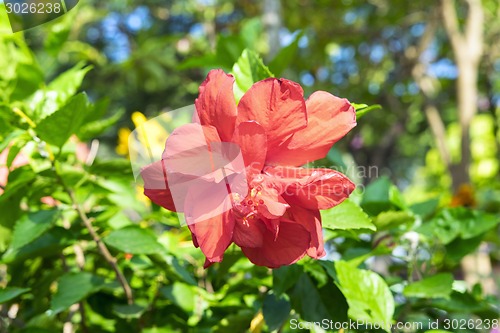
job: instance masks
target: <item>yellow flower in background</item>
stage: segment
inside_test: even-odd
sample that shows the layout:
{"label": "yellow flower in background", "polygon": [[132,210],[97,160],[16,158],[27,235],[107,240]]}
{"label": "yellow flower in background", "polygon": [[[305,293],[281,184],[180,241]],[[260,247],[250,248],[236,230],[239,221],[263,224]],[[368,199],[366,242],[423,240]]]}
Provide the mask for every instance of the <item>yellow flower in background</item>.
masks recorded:
{"label": "yellow flower in background", "polygon": [[[116,152],[121,155],[125,155],[133,159],[137,158],[135,151],[135,149],[132,149],[132,156],[129,155],[131,152],[128,145],[139,145],[146,148],[149,152],[144,152],[156,156],[161,156],[161,152],[163,151],[165,141],[169,134],[167,128],[170,119],[168,118],[162,117],[163,122],[156,120],[157,118],[148,121],[145,115],[140,112],[136,111],[131,116],[132,121],[136,127],[133,140],[129,138],[133,131],[127,128],[120,128],[118,132],[118,144],[116,148]],[[167,122],[163,123],[166,118]]]}
{"label": "yellow flower in background", "polygon": [[[115,151],[120,155],[126,156],[132,161],[136,161],[140,159],[148,158],[161,157],[165,145],[165,141],[169,134],[167,129],[172,118],[166,116],[158,117],[148,121],[145,115],[137,111],[130,116],[136,128],[133,132],[128,128],[120,128],[118,131],[118,143]],[[137,184],[136,189],[138,200],[148,206],[152,203],[143,195],[144,186]]]}
{"label": "yellow flower in background", "polygon": [[117,154],[121,155],[128,156],[128,138],[131,133],[131,130],[127,128],[120,128],[118,131],[118,143],[116,149]]}

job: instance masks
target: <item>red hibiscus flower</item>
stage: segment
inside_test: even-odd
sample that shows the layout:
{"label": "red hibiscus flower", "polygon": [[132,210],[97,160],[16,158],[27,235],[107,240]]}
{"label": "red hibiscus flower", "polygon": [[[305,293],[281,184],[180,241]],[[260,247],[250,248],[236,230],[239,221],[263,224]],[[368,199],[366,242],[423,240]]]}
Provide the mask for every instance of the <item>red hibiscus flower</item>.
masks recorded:
{"label": "red hibiscus flower", "polygon": [[300,167],[307,163],[325,157],[330,148],[356,125],[355,111],[348,101],[322,91],[315,92],[305,101],[299,84],[288,80],[271,78],[256,83],[246,92],[237,106],[233,93],[234,78],[220,70],[212,70],[201,86],[195,104],[197,112],[193,123],[179,127],[168,138],[162,160],[144,168],[141,173],[145,183],[145,194],[154,202],[170,210],[184,213],[196,247],[200,247],[206,258],[205,267],[222,260],[225,251],[233,241],[254,264],[273,268],[294,263],[306,254],[315,259],[324,256],[320,209],[327,209],[341,203],[356,187],[345,175],[330,169]]}

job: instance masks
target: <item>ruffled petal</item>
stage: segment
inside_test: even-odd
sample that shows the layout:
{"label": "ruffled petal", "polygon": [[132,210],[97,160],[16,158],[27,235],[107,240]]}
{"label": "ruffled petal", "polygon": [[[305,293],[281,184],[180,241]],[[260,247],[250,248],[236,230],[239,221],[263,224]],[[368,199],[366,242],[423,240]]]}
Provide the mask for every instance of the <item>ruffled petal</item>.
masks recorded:
{"label": "ruffled petal", "polygon": [[279,150],[281,145],[295,132],[307,126],[307,119],[305,102],[303,96],[303,91],[299,84],[285,79],[280,79],[270,78],[256,83],[244,94],[238,106],[238,116],[236,121],[237,127],[240,123],[253,120],[256,121],[264,128],[267,138],[267,160],[272,159],[272,156]]}
{"label": "ruffled petal", "polygon": [[220,137],[223,141],[229,141],[233,135],[237,113],[237,109],[235,99],[233,92],[234,77],[219,69],[209,71],[206,79],[199,88],[199,95],[195,102],[198,118],[201,125],[207,125],[214,126],[217,130]]}
{"label": "ruffled petal", "polygon": [[187,124],[175,129],[168,137],[162,157],[166,162],[167,171],[198,176],[202,176],[213,171],[212,165],[211,146],[215,143],[220,143],[221,141],[215,128],[211,126],[202,126],[198,124]]}
{"label": "ruffled petal", "polygon": [[330,149],[336,142],[347,134],[352,128],[356,126],[356,119],[355,110],[348,101],[323,91],[317,91],[311,95],[306,102],[308,126],[298,131],[278,150],[268,157],[269,164],[299,166],[325,157]]}
{"label": "ruffled petal", "polygon": [[277,167],[269,167],[265,168],[265,173],[274,177],[276,183],[281,183],[281,195],[291,206],[296,205],[309,209],[329,209],[339,204],[349,196],[355,188],[355,184],[350,181],[346,176],[339,172],[331,169],[326,169],[283,167],[275,166]]}
{"label": "ruffled petal", "polygon": [[168,184],[166,173],[166,169],[164,168],[163,161],[158,161],[143,168],[140,173],[142,178],[144,182],[144,193],[150,200],[156,204],[165,208],[171,211],[176,211],[174,200]]}
{"label": "ruffled petal", "polygon": [[317,259],[321,258],[325,255],[322,229],[321,220],[321,216],[319,210],[313,210],[305,209],[299,206],[292,206],[288,211],[290,218],[297,223],[301,224],[310,234],[310,244],[307,253],[310,257]]}
{"label": "ruffled petal", "polygon": [[206,257],[209,264],[205,263],[206,268],[213,262],[221,262],[225,251],[231,243],[234,226],[234,219],[230,211],[227,211],[219,215],[212,217],[204,221],[188,225],[193,235],[193,241],[195,245],[199,246]]}
{"label": "ruffled petal", "polygon": [[268,219],[275,219],[281,217],[286,211],[289,206],[283,197],[281,197],[276,189],[267,187],[263,187],[258,198],[259,202],[257,208],[258,212]]}
{"label": "ruffled petal", "polygon": [[265,130],[260,124],[254,121],[244,121],[238,125],[233,136],[232,142],[238,144],[242,152],[246,167],[251,166],[250,170],[251,170],[255,173],[260,173],[264,165],[267,152],[267,142]]}
{"label": "ruffled petal", "polygon": [[254,218],[245,220],[240,219],[236,220],[233,235],[233,242],[241,247],[260,247],[263,245],[264,237],[264,233],[267,231],[263,222],[259,220]]}
{"label": "ruffled petal", "polygon": [[269,232],[264,234],[264,239],[263,246],[255,248],[246,247],[242,247],[243,253],[248,257],[250,261],[257,265],[266,266],[270,268],[276,268],[285,265],[289,265],[294,263],[301,259],[306,253],[310,246],[310,233],[300,224],[281,221],[279,227],[279,233],[275,240],[274,235]]}

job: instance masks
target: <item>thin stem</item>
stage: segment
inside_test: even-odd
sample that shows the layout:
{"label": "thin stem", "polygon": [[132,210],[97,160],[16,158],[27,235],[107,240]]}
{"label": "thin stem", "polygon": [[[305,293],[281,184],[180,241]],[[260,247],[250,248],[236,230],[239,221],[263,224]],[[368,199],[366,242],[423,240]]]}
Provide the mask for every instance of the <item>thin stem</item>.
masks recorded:
{"label": "thin stem", "polygon": [[98,234],[93,226],[91,221],[88,217],[85,212],[76,199],[74,192],[70,189],[66,188],[67,193],[70,197],[72,203],[80,217],[85,226],[89,232],[92,238],[96,243],[101,254],[114,270],[116,274],[116,276],[124,291],[127,299],[128,304],[133,304],[134,300],[133,297],[132,290],[125,277],[119,268],[117,264],[117,259],[113,256],[111,254],[106,246]]}
{"label": "thin stem", "polygon": [[93,226],[91,219],[87,215],[85,211],[78,202],[74,193],[64,182],[57,169],[56,161],[54,160],[52,163],[55,174],[61,184],[70,198],[72,204],[86,228],[89,232],[92,238],[97,245],[99,251],[106,261],[107,261],[114,271],[119,282],[126,296],[128,304],[133,304],[134,300],[132,290],[126,279],[117,264],[117,260],[114,256],[113,257]]}

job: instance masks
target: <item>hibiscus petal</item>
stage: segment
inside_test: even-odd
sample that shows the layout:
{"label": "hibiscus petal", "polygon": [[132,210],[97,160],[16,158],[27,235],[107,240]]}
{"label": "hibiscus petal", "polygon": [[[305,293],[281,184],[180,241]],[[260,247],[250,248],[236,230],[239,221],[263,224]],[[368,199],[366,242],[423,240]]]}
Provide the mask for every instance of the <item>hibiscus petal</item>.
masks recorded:
{"label": "hibiscus petal", "polygon": [[265,217],[269,219],[275,219],[281,217],[286,211],[289,206],[283,197],[280,196],[277,190],[273,188],[263,187],[260,195],[258,195],[258,201],[262,200],[257,207],[259,213]]}
{"label": "hibiscus petal", "polygon": [[299,206],[292,206],[288,211],[290,218],[297,223],[301,224],[310,234],[311,240],[309,249],[307,250],[307,254],[311,257],[317,259],[321,258],[325,255],[322,229],[321,220],[321,216],[319,210],[313,210],[305,209]]}
{"label": "hibiscus petal", "polygon": [[190,182],[190,186],[185,197],[184,208],[185,218],[188,225],[197,224],[218,216],[232,209],[232,195],[230,192],[230,186],[225,181],[225,180],[219,183],[209,181],[199,178]]}
{"label": "hibiscus petal", "polygon": [[161,206],[167,209],[172,211],[176,211],[173,197],[168,185],[165,168],[162,161],[158,161],[145,167],[141,171],[141,176],[144,181],[144,194],[152,201],[156,204]]}
{"label": "hibiscus petal", "polygon": [[269,78],[265,80],[255,83],[242,97],[238,106],[238,116],[236,122],[237,126],[242,122],[254,120],[258,122],[265,130],[267,137],[267,158],[272,159],[273,154],[279,150],[281,145],[295,132],[307,126],[307,119],[306,108],[303,96],[303,91],[299,84],[288,80],[282,79]]}
{"label": "hibiscus petal", "polygon": [[322,168],[304,168],[282,167],[277,166],[275,167],[269,167],[265,169],[266,174],[271,175],[275,178],[277,183],[281,179],[283,193],[280,194],[291,206],[298,205],[308,209],[329,209],[339,204],[349,196],[356,187],[346,176],[339,172],[334,170]]}
{"label": "hibiscus petal", "polygon": [[195,102],[195,105],[200,123],[202,125],[210,125],[215,127],[223,141],[229,141],[233,135],[237,113],[237,109],[235,99],[233,92],[234,77],[219,69],[209,71],[206,79],[199,88],[199,95]]}
{"label": "hibiscus petal", "polygon": [[[234,226],[234,219],[230,211],[227,211],[222,214],[194,224],[187,224],[193,234],[193,242],[199,246],[209,262],[221,262],[225,251],[231,243]],[[210,266],[205,263],[205,266]]]}
{"label": "hibiscus petal", "polygon": [[241,247],[260,247],[263,245],[264,233],[267,232],[264,225],[260,220],[254,218],[252,219],[248,219],[245,221],[240,219],[236,220],[232,239],[234,243]]}
{"label": "hibiscus petal", "polygon": [[168,171],[198,176],[202,176],[213,171],[211,160],[212,160],[210,147],[215,143],[220,143],[221,141],[215,128],[211,126],[202,126],[198,124],[190,123],[177,128],[171,133],[166,142],[162,158],[167,161],[166,166]]}
{"label": "hibiscus petal", "polygon": [[254,121],[246,121],[240,123],[237,127],[233,136],[232,142],[238,144],[242,152],[245,163],[245,166],[250,166],[254,173],[260,173],[264,165],[267,152],[267,142],[265,130],[260,124]]}
{"label": "hibiscus petal", "polygon": [[356,126],[356,119],[355,110],[348,101],[323,91],[317,91],[311,95],[306,102],[308,125],[307,127],[298,131],[278,150],[268,158],[268,163],[276,165],[287,165],[300,166],[305,164],[325,157],[333,144],[346,135],[352,128]]}
{"label": "hibiscus petal", "polygon": [[289,265],[294,263],[301,259],[306,253],[310,246],[310,233],[300,224],[281,221],[280,224],[278,236],[275,241],[273,233],[267,231],[264,235],[263,247],[252,248],[248,247],[242,247],[243,252],[254,264],[264,266],[271,268],[276,268],[285,265]]}

